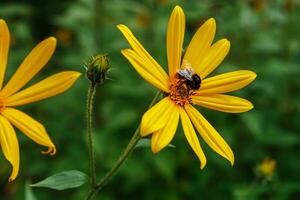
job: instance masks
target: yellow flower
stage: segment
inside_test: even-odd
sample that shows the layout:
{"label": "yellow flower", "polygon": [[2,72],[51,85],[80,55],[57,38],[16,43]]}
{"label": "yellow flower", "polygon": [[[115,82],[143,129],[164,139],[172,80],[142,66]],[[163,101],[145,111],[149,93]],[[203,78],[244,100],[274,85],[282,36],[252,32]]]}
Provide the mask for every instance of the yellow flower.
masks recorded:
{"label": "yellow flower", "polygon": [[276,161],[273,159],[269,158],[265,158],[258,166],[257,168],[260,175],[264,176],[265,177],[272,177],[272,176],[274,173],[276,166]]}
{"label": "yellow flower", "polygon": [[26,89],[22,89],[46,64],[49,60],[54,52],[56,45],[56,39],[52,37],[46,39],[40,43],[29,53],[13,76],[3,88],[4,77],[7,64],[10,36],[8,28],[4,20],[0,19],[0,139],[1,147],[5,157],[11,164],[13,169],[9,179],[10,182],[15,179],[19,170],[19,146],[15,131],[12,125],[16,127],[32,140],[41,145],[48,147],[48,150],[42,153],[54,155],[56,151],[55,145],[53,144],[46,131],[43,125],[26,114],[21,111],[14,108],[13,107],[24,105],[54,96],[70,88],[80,75],[80,73],[72,71],[67,71],[55,74],[31,86]]}
{"label": "yellow flower", "polygon": [[180,119],[183,127],[184,133],[190,145],[200,160],[202,170],[206,164],[206,158],[200,145],[194,126],[200,134],[203,140],[216,152],[228,160],[233,166],[234,160],[234,155],[229,146],[213,127],[193,106],[195,104],[222,112],[235,113],[245,112],[253,108],[251,102],[241,98],[223,94],[243,88],[255,79],[256,75],[254,72],[243,70],[226,73],[208,78],[206,78],[223,60],[229,51],[230,45],[228,40],[222,39],[212,44],[214,38],[216,27],[215,20],[211,18],[204,23],[198,30],[192,39],[182,59],[182,52],[185,27],[185,18],[183,10],[177,5],[171,14],[168,25],[167,34],[167,54],[169,74],[168,75],[143,47],[128,28],[124,25],[117,25],[133,49],[122,50],[122,54],[126,57],[140,75],[147,81],[165,93],[165,97],[145,113],[142,118],[141,125],[141,135],[146,136],[152,134],[151,143],[152,152],[156,153],[168,145],[174,136]]}

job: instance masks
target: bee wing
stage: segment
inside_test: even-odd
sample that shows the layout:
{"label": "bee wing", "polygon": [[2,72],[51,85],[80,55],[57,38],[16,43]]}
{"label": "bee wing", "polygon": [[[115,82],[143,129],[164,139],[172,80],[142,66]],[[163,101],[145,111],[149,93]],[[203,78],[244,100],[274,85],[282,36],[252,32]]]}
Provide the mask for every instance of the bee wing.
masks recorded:
{"label": "bee wing", "polygon": [[178,74],[187,79],[188,80],[192,81],[193,80],[192,77],[195,72],[194,71],[192,67],[191,63],[186,60],[183,60],[182,65],[182,69],[178,71]]}
{"label": "bee wing", "polygon": [[178,73],[179,75],[187,79],[188,80],[192,81],[192,74],[189,73],[191,72],[187,69],[182,69],[184,70],[179,70]]}
{"label": "bee wing", "polygon": [[188,72],[191,78],[193,74],[195,74],[194,70],[191,68],[185,69],[187,70],[187,74]]}

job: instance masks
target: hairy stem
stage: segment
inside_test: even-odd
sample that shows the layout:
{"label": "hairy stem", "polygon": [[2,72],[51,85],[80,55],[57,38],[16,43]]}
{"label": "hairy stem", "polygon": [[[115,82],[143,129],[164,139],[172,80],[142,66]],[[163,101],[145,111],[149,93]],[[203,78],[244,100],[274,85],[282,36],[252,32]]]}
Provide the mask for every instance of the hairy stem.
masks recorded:
{"label": "hairy stem", "polygon": [[87,113],[87,128],[88,144],[89,154],[90,170],[91,184],[92,188],[94,188],[96,184],[96,171],[95,160],[93,138],[93,132],[92,128],[93,118],[93,102],[96,91],[96,85],[92,83],[91,82],[88,90],[87,101],[87,109],[86,107]]}
{"label": "hairy stem", "polygon": [[[101,190],[109,181],[111,178],[118,170],[130,154],[131,154],[141,137],[140,134],[140,125],[139,125],[132,137],[130,141],[125,149],[116,162],[113,166],[104,176],[90,191],[86,199],[88,200],[92,200],[95,196],[97,192]],[[149,107],[149,108],[153,106],[154,104],[158,99],[160,92],[157,92]]]}

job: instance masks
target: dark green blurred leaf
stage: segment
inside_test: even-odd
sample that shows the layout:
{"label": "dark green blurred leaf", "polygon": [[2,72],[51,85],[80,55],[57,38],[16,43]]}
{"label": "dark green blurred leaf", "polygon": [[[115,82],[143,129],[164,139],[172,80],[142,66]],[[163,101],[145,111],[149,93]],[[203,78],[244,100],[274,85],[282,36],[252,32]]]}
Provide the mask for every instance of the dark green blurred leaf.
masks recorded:
{"label": "dark green blurred leaf", "polygon": [[37,183],[29,185],[32,187],[42,187],[54,189],[59,190],[64,190],[66,189],[79,187],[84,184],[88,181],[88,176],[85,174],[77,170],[69,170],[71,171],[67,171],[56,174],[49,177]]}
{"label": "dark green blurred leaf", "polygon": [[0,9],[1,17],[5,16],[6,18],[12,16],[21,16],[28,15],[31,11],[29,6],[25,4],[19,4],[14,3],[10,4],[5,5],[7,6],[3,6],[1,5]]}

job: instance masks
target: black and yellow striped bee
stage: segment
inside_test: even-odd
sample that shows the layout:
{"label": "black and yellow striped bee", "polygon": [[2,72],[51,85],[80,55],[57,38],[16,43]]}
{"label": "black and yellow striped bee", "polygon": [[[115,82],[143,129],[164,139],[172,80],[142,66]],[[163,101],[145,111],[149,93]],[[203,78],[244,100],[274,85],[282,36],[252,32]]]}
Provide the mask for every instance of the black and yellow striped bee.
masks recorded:
{"label": "black and yellow striped bee", "polygon": [[198,90],[200,87],[201,83],[201,79],[199,75],[195,73],[195,72],[192,67],[191,67],[189,63],[185,62],[183,66],[183,69],[178,70],[177,73],[178,77],[186,84],[188,88],[194,90]]}

